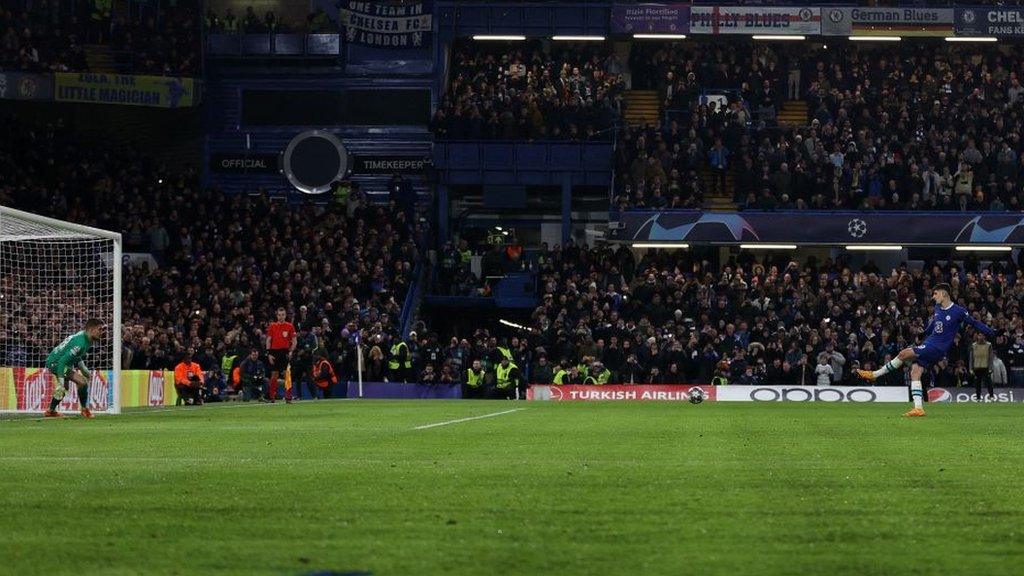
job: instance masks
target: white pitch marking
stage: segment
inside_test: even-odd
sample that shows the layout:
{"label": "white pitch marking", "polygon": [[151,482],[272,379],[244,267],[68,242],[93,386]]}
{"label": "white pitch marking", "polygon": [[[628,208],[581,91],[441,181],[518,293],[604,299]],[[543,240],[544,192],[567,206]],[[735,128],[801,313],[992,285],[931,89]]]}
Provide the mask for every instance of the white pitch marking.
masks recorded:
{"label": "white pitch marking", "polygon": [[494,413],[477,416],[458,419],[425,425],[415,427],[414,430],[420,430],[443,426],[458,423],[494,417],[519,411],[526,409],[524,408],[518,408]]}

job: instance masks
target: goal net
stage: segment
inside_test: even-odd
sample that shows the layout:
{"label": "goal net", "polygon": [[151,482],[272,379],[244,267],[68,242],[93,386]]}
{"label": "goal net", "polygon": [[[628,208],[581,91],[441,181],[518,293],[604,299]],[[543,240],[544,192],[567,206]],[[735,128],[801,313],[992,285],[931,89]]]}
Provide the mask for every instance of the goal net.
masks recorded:
{"label": "goal net", "polygon": [[[121,301],[121,239],[120,234],[44,217],[0,206],[0,412],[41,412],[48,409],[57,380],[45,367],[45,360],[50,351],[70,335],[82,330],[88,318],[100,319],[105,325],[103,336],[91,344],[85,363],[90,371],[89,406],[92,411],[115,413],[120,412]],[[60,411],[77,411],[80,407],[77,389],[72,384],[60,405]]]}

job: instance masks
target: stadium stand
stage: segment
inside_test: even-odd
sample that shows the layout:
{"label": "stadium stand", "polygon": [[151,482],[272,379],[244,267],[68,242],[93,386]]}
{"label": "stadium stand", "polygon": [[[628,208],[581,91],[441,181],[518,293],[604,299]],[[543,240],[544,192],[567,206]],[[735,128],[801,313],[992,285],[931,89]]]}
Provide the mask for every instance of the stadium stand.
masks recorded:
{"label": "stadium stand", "polygon": [[[705,194],[726,195],[742,210],[863,209],[1020,211],[1021,161],[1018,152],[1024,91],[1020,81],[1021,46],[954,46],[947,43],[907,43],[903,46],[860,46],[846,43],[841,50],[745,43],[686,43],[671,47],[651,46],[634,51],[632,62],[634,83],[658,89],[665,107],[666,125],[627,126],[618,135],[615,208],[690,208],[704,206]],[[780,110],[789,102],[806,103],[807,114],[793,125],[782,120]],[[709,92],[728,95],[728,106],[717,106],[715,101],[692,105]]]}
{"label": "stadium stand", "polygon": [[[149,253],[155,257],[156,269],[146,263],[125,266],[123,308],[125,368],[172,369],[187,348],[199,350],[197,358],[205,369],[217,367],[224,353],[263,347],[264,331],[277,306],[286,306],[298,329],[316,331],[338,367],[350,370],[354,365],[353,347],[356,331],[368,343],[388,348],[399,332],[402,307],[418,261],[420,230],[414,229],[405,212],[388,205],[370,205],[356,193],[343,204],[328,204],[272,202],[264,193],[229,196],[199,187],[195,173],[172,174],[145,156],[128,149],[100,149],[76,145],[73,135],[61,124],[33,126],[9,119],[3,125],[2,165],[5,177],[0,189],[0,204],[22,208],[124,233],[125,251]],[[31,324],[3,337],[23,343],[19,335],[33,333]],[[34,322],[49,321],[44,311],[26,315]],[[18,358],[4,358],[0,362],[15,366]]]}
{"label": "stadium stand", "polygon": [[[994,342],[995,353],[1012,367],[1024,367],[1024,333],[1018,320],[1024,283],[1012,258],[980,264],[976,258],[960,262],[924,262],[919,268],[904,264],[887,274],[869,262],[855,271],[849,262],[809,258],[802,266],[783,254],[758,258],[747,251],[718,268],[689,253],[649,251],[638,260],[632,250],[569,245],[536,254],[540,305],[531,313],[528,330],[507,343],[517,365],[526,369],[531,383],[550,383],[551,371],[536,368],[539,361],[577,370],[570,377],[581,384],[596,361],[610,371],[613,383],[707,383],[720,374],[732,383],[814,385],[817,361],[824,356],[836,374],[832,383],[855,384],[851,369],[877,367],[917,340],[929,317],[930,307],[919,298],[940,281],[952,284],[956,300],[989,325],[1004,331]],[[465,379],[465,368],[476,359],[493,368],[497,342],[486,329],[469,334],[454,334],[443,363]],[[961,338],[959,347],[933,373],[939,385],[958,385],[967,379],[969,338]],[[904,385],[902,374],[893,373],[878,384]],[[522,265],[507,258],[501,265],[508,271]]]}
{"label": "stadium stand", "polygon": [[446,94],[431,123],[431,128],[438,139],[464,140],[497,139],[513,140],[608,139],[620,107],[622,84],[621,75],[612,71],[621,66],[604,45],[553,45],[546,51],[537,43],[508,47],[466,42],[454,48],[451,77]]}
{"label": "stadium stand", "polygon": [[184,76],[194,75],[201,67],[199,16],[196,3],[187,1],[161,5],[160,10],[146,5],[132,11],[123,10],[114,15],[111,10],[112,4],[84,2],[76,3],[44,2],[27,6],[0,8],[0,69],[39,72],[79,72],[83,71]]}

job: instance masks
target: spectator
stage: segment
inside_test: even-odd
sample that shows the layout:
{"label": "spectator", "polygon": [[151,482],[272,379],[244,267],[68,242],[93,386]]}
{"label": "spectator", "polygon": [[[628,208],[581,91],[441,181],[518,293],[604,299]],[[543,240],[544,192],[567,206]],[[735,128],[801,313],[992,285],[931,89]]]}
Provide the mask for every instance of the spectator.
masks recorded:
{"label": "spectator", "polygon": [[530,384],[552,384],[554,377],[551,364],[548,361],[546,355],[542,354],[538,356],[537,362],[533,367],[530,374]]}
{"label": "spectator", "polygon": [[971,345],[969,360],[969,367],[971,371],[975,387],[977,401],[982,401],[982,397],[981,393],[983,384],[987,387],[988,395],[986,398],[990,398],[994,397],[991,361],[993,353],[991,343],[987,342],[983,334],[975,334],[975,340]]}
{"label": "spectator", "polygon": [[818,363],[815,369],[816,381],[816,385],[821,386],[828,386],[833,383],[835,374],[829,360],[830,360],[827,354],[821,354],[818,358]]}
{"label": "spectator", "polygon": [[365,380],[371,382],[385,382],[387,373],[387,366],[380,346],[374,345],[369,351],[368,360],[365,371]]}

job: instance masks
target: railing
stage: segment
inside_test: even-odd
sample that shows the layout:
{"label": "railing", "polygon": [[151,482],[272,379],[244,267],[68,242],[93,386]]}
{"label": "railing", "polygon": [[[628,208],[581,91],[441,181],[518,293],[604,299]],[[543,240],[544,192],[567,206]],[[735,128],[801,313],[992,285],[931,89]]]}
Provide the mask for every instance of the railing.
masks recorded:
{"label": "railing", "polygon": [[414,267],[413,280],[409,287],[403,303],[402,310],[400,317],[400,332],[402,339],[406,338],[410,331],[413,314],[414,303],[419,296],[419,292],[423,283],[424,269],[424,264],[422,260]]}
{"label": "railing", "polygon": [[342,43],[340,33],[313,33],[309,34],[299,33],[243,33],[241,34],[208,34],[206,42],[208,55],[214,57],[253,56],[334,57],[340,56]]}
{"label": "railing", "polygon": [[589,141],[441,141],[435,143],[433,150],[434,162],[440,181],[452,184],[466,183],[504,185],[561,185],[565,174],[571,174],[574,184],[602,186],[607,185],[612,162],[612,141],[599,142]]}

